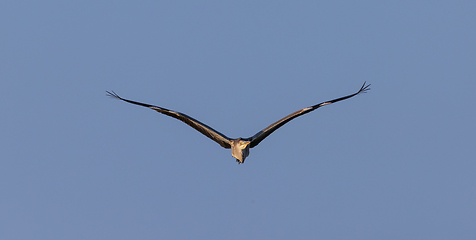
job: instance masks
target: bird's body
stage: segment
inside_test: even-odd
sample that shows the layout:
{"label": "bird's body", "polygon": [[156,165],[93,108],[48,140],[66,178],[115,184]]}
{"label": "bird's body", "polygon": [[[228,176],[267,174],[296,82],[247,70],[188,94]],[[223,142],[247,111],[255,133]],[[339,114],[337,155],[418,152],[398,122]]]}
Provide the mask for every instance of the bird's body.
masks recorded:
{"label": "bird's body", "polygon": [[113,92],[107,92],[108,96],[113,97],[133,104],[146,107],[182,121],[203,134],[216,142],[224,148],[231,148],[233,157],[235,158],[238,163],[243,163],[249,154],[249,149],[255,147],[263,140],[273,132],[288,122],[297,117],[313,111],[318,108],[329,104],[347,99],[369,90],[370,84],[366,85],[364,83],[358,92],[353,94],[336,99],[320,103],[310,107],[302,109],[290,114],[257,133],[251,137],[247,138],[241,138],[234,139],[230,138],[199,121],[183,113],[178,112],[160,107],[143,103],[125,99]]}
{"label": "bird's body", "polygon": [[239,139],[231,139],[230,142],[231,147],[232,155],[237,161],[239,163],[244,163],[244,161],[249,155],[249,150],[251,141],[244,140],[241,138],[237,138]]}

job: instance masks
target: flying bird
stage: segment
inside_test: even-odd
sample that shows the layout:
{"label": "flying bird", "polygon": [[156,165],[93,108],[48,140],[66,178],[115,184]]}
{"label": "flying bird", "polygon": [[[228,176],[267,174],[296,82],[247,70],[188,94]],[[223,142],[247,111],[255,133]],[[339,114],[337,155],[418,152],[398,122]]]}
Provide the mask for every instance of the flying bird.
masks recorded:
{"label": "flying bird", "polygon": [[158,112],[177,119],[187,124],[198,131],[219,144],[221,146],[232,151],[232,155],[239,164],[244,162],[249,153],[249,149],[255,147],[268,136],[282,126],[295,118],[313,111],[320,107],[347,99],[370,90],[370,84],[366,85],[365,81],[361,88],[356,93],[332,100],[320,103],[297,111],[292,113],[272,124],[250,137],[246,138],[238,138],[234,139],[228,137],[205,124],[183,113],[171,110],[161,107],[125,99],[121,97],[113,91],[112,92],[106,91],[107,95],[114,98],[133,104],[149,108]]}

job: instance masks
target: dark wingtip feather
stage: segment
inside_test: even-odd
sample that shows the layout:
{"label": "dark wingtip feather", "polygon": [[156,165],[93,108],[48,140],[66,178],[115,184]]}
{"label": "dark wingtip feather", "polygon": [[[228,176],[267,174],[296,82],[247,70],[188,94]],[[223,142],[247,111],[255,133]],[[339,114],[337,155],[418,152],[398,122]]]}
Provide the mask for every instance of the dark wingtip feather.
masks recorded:
{"label": "dark wingtip feather", "polygon": [[366,93],[366,91],[370,90],[370,85],[372,84],[367,84],[366,86],[366,81],[365,81],[361,88],[358,92],[358,94],[361,93]]}
{"label": "dark wingtip feather", "polygon": [[117,94],[113,91],[109,92],[111,91],[106,91],[107,94],[106,95],[110,97],[116,98],[117,99],[121,99],[122,101],[122,98]]}

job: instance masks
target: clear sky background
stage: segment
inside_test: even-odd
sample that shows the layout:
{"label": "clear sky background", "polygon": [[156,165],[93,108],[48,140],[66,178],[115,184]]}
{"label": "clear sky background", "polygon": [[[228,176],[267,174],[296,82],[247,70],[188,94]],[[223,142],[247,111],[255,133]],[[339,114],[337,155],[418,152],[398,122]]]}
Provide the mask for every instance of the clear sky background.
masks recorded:
{"label": "clear sky background", "polygon": [[[0,1],[0,239],[476,239],[476,1],[83,1],[7,1]],[[271,135],[251,152],[244,165],[238,165],[228,151],[183,123],[148,109],[108,98],[104,91],[113,90],[123,97],[187,113],[231,137],[248,137],[293,111],[356,92],[365,81],[373,85],[368,93],[320,109],[292,121]]]}

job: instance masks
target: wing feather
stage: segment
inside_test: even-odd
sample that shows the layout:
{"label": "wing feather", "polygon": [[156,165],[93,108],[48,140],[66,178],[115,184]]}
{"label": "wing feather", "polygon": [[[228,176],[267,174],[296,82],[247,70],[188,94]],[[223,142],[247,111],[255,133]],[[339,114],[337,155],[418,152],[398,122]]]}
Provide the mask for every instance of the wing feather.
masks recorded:
{"label": "wing feather", "polygon": [[179,120],[185,123],[201,133],[216,142],[220,145],[225,148],[231,148],[230,142],[230,138],[221,133],[217,131],[205,124],[183,113],[178,112],[164,108],[156,106],[130,100],[122,98],[114,92],[106,91],[108,96],[133,104],[143,106],[154,110],[158,112],[174,118]]}
{"label": "wing feather", "polygon": [[247,140],[251,141],[250,148],[252,148],[256,146],[263,140],[272,133],[282,126],[295,118],[303,115],[313,111],[320,107],[340,101],[353,97],[361,93],[364,93],[369,90],[370,83],[367,86],[365,81],[359,91],[353,94],[332,100],[320,103],[310,107],[302,109],[292,113],[272,124],[257,133],[253,136],[247,139]]}

